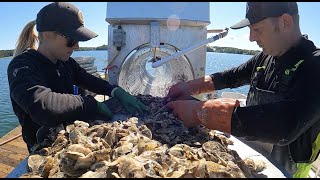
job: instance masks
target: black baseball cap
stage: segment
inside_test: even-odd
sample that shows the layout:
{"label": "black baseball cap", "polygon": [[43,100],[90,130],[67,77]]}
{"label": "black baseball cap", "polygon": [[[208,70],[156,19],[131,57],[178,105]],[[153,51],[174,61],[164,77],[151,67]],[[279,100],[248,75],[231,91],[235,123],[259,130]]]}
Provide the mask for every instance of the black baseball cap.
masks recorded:
{"label": "black baseball cap", "polygon": [[230,27],[230,28],[235,29],[239,29],[258,22],[268,17],[275,17],[280,16],[283,14],[287,13],[291,15],[298,14],[298,7],[296,2],[247,2],[246,11],[246,19],[244,19],[236,24]]}
{"label": "black baseball cap", "polygon": [[86,41],[98,36],[95,32],[92,31],[85,27],[84,28],[84,23],[82,13],[75,5],[69,3],[61,2],[55,2],[50,4],[49,4],[44,7],[38,12],[36,22],[36,27],[38,32],[51,31],[55,31],[60,33],[68,37],[78,41]]}

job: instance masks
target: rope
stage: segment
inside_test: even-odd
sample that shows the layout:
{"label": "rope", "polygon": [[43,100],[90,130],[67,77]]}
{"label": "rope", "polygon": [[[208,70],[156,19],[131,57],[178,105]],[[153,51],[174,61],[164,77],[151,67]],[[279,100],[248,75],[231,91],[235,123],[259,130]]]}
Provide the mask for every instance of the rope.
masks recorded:
{"label": "rope", "polygon": [[5,140],[5,141],[0,143],[0,147],[1,146],[15,139],[16,139],[22,135],[21,133],[9,139]]}

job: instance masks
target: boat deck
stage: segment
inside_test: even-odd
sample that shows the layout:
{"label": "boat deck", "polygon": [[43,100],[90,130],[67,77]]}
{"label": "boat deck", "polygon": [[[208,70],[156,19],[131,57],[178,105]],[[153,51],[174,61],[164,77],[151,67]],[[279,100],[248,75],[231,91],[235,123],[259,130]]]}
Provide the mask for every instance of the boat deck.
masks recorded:
{"label": "boat deck", "polygon": [[27,157],[29,153],[28,152],[27,147],[21,136],[21,127],[20,125],[14,129],[1,138],[0,139],[0,178],[5,178],[19,163]]}

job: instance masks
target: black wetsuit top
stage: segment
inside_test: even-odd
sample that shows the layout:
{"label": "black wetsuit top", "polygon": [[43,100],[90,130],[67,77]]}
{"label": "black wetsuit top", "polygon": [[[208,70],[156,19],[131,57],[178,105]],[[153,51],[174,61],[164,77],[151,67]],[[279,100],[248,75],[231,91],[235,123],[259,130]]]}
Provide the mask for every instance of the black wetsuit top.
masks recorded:
{"label": "black wetsuit top", "polygon": [[71,56],[66,62],[58,60],[56,65],[40,53],[35,50],[29,50],[14,58],[10,63],[7,70],[8,78],[10,89],[10,95],[14,112],[17,116],[22,127],[22,133],[24,141],[26,142],[29,150],[36,142],[36,133],[39,128],[43,126],[50,127],[54,127],[62,123],[68,122],[72,122],[76,120],[90,121],[95,116],[97,109],[97,101],[91,96],[73,95],[73,84],[96,93],[110,96],[112,90],[115,86],[109,84],[108,82],[87,73]]}
{"label": "black wetsuit top", "polygon": [[[250,85],[247,101],[247,106],[235,108],[232,116],[231,129],[231,134],[251,140],[274,144],[281,146],[285,146],[289,145],[295,163],[302,162],[308,162],[311,155],[312,144],[315,140],[319,133],[320,127],[320,65],[320,49],[315,46],[312,41],[302,37],[298,44],[290,49],[280,57],[275,57],[267,55],[262,52],[254,56],[248,61],[237,67],[221,72],[210,75],[213,79],[215,89],[218,90],[226,88],[234,88],[245,85]],[[279,95],[279,99],[274,98],[264,103],[252,89],[253,86],[260,90],[273,94]],[[257,67],[264,67],[264,71],[260,72],[260,76],[254,76],[257,72]],[[288,79],[286,74],[290,74],[290,78]],[[299,63],[302,59],[303,63]]]}

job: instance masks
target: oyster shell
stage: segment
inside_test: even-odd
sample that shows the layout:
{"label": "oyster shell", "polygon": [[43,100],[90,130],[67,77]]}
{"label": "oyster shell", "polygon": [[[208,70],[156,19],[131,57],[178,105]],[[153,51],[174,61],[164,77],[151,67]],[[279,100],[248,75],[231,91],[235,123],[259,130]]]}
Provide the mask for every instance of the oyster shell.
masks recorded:
{"label": "oyster shell", "polygon": [[[132,117],[124,121],[120,121],[106,122],[101,120],[90,122],[77,121],[64,127],[62,124],[55,129],[50,129],[49,140],[44,143],[35,145],[35,149],[41,149],[34,152],[34,155],[30,155],[28,160],[29,172],[20,177],[27,177],[72,178],[76,177],[87,178],[95,177],[110,178],[124,178],[133,177],[170,178],[187,177],[191,178],[234,177],[263,177],[256,174],[264,169],[263,163],[254,162],[249,159],[242,160],[236,152],[227,147],[234,142],[229,140],[227,134],[222,133],[199,126],[192,128],[187,128],[165,108],[163,112],[157,112],[162,105],[161,98],[148,95],[139,95],[135,97],[140,100],[150,108],[150,113],[140,118]],[[115,101],[114,108],[119,112],[125,112],[122,108],[116,106],[120,102]]]}
{"label": "oyster shell", "polygon": [[35,154],[36,155],[32,155],[28,157],[28,161],[27,162],[29,171],[34,173],[41,174],[42,174],[43,168],[45,164],[47,161],[47,156],[43,156]]}
{"label": "oyster shell", "polygon": [[115,166],[115,164],[118,168],[118,174],[119,174],[121,178],[145,178],[146,176],[146,171],[143,165],[143,164],[129,156],[122,156],[120,157],[110,164],[108,165],[111,166]]}

